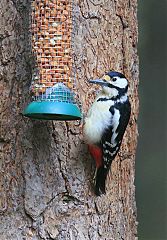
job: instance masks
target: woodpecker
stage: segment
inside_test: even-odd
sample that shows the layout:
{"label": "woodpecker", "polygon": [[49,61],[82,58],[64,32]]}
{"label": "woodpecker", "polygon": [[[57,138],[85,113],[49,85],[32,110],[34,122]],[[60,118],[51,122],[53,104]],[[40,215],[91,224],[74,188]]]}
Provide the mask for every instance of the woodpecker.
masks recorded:
{"label": "woodpecker", "polygon": [[111,166],[112,161],[116,156],[120,148],[122,142],[123,136],[129,121],[131,111],[131,107],[127,93],[128,89],[128,81],[122,73],[114,71],[108,71],[102,78],[88,81],[92,84],[97,84],[101,86],[102,90],[97,95],[94,102],[91,107],[88,111],[83,128],[83,132],[86,143],[87,142],[90,153],[94,159],[96,163],[96,170],[94,179],[95,181],[95,194],[98,195],[105,194],[105,184],[106,178]]}

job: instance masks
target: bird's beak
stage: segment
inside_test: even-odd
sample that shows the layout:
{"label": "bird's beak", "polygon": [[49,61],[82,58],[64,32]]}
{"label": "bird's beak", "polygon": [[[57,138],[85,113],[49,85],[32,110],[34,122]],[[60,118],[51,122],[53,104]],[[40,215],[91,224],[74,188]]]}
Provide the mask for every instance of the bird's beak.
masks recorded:
{"label": "bird's beak", "polygon": [[98,84],[102,86],[106,85],[106,81],[102,79],[97,79],[93,80],[89,80],[89,83]]}

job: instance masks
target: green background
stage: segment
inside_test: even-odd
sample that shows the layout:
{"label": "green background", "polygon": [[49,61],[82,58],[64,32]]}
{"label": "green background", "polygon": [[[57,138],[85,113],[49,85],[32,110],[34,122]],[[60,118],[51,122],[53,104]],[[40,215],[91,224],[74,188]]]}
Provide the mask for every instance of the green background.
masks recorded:
{"label": "green background", "polygon": [[136,189],[137,205],[139,226],[138,227],[139,240],[167,240],[167,157],[167,118],[166,114],[167,104],[166,98],[167,88],[167,50],[166,46],[167,42],[167,0],[138,0],[139,38],[138,50],[140,62],[140,82],[139,91],[140,99],[139,130],[139,138],[136,163]]}

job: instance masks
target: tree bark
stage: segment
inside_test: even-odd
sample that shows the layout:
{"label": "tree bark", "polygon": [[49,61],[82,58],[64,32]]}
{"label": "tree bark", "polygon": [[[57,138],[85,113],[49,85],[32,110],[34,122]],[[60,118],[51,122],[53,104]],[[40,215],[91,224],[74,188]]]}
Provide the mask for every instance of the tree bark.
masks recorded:
{"label": "tree bark", "polygon": [[92,187],[92,180],[95,167],[83,140],[81,122],[33,121],[22,116],[22,112],[30,99],[29,92],[32,68],[29,41],[29,23],[30,1],[26,0],[1,0],[0,5],[0,73],[1,105],[0,160],[0,239],[7,240],[25,239],[30,240],[48,239],[77,240],[117,240],[121,239],[130,240],[136,239],[137,230],[134,177],[135,173],[135,154],[137,139],[137,128],[136,121],[138,113],[138,96],[137,92],[138,82],[137,34],[137,0],[74,0],[73,25],[74,70],[76,78],[76,88],[82,104],[83,112],[87,112],[88,108],[93,101],[95,89],[87,83],[88,79],[100,76],[106,71],[112,69],[123,72],[129,80],[130,86],[129,94],[132,107],[132,112],[130,122],[124,137],[121,149],[117,157],[112,164],[110,175],[107,181],[107,194],[97,198],[94,194]]}

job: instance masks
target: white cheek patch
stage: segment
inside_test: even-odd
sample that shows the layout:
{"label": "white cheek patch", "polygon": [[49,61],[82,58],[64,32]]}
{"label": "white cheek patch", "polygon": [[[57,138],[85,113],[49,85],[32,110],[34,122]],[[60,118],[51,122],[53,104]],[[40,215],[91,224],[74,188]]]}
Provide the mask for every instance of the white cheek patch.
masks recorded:
{"label": "white cheek patch", "polygon": [[118,79],[116,81],[112,81],[112,85],[120,88],[125,88],[128,84],[127,79],[125,78],[113,77]]}

